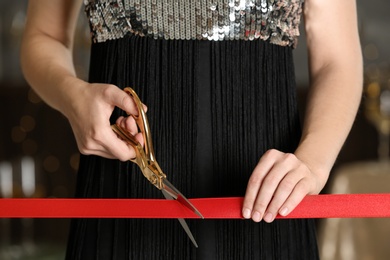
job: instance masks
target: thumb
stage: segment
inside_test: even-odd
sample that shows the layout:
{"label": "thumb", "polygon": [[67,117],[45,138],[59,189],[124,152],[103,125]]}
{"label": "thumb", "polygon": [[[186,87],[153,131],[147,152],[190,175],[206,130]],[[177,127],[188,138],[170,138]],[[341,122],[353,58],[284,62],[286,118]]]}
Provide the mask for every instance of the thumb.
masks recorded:
{"label": "thumb", "polygon": [[114,86],[110,88],[110,91],[107,91],[106,97],[107,96],[109,102],[113,105],[120,108],[129,114],[136,115],[138,115],[138,110],[135,102],[131,96],[126,93],[126,92],[115,86]]}

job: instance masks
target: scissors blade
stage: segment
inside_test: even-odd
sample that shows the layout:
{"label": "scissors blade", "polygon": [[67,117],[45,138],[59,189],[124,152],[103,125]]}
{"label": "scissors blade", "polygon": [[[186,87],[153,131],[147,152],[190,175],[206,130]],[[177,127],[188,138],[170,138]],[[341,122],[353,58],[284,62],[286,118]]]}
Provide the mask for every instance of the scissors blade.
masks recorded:
{"label": "scissors blade", "polygon": [[[187,224],[184,219],[180,218],[178,220],[192,242],[197,249],[198,247],[198,246],[195,239],[192,234]],[[162,192],[165,198],[169,200],[173,200],[174,199],[167,191],[163,190],[162,191]]]}
{"label": "scissors blade", "polygon": [[203,215],[199,212],[197,208],[174,186],[165,178],[163,180],[163,184],[164,186],[162,190],[163,191],[165,190],[169,195],[181,203],[188,208],[193,212],[203,219],[204,219]]}

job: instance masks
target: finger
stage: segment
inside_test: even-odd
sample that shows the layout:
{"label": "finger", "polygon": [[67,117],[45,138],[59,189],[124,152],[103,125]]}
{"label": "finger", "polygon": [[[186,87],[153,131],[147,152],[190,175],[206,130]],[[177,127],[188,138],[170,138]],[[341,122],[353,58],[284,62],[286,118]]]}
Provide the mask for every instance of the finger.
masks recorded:
{"label": "finger", "polygon": [[265,214],[268,207],[275,194],[275,190],[276,191],[280,183],[283,179],[290,172],[291,166],[290,162],[285,160],[281,161],[277,160],[274,164],[270,170],[266,175],[260,188],[256,199],[254,205],[252,219],[255,221],[259,221],[258,216],[259,214],[262,218],[273,219],[272,215],[268,214],[268,215]]}
{"label": "finger", "polygon": [[116,123],[117,125],[121,125],[121,122],[124,120],[124,116],[121,116],[117,118]]}
{"label": "finger", "polygon": [[141,145],[142,146],[144,146],[145,141],[144,140],[143,134],[140,132],[135,135],[134,136]]}
{"label": "finger", "polygon": [[[116,123],[122,128],[130,132],[130,134],[134,136],[139,143],[143,146],[145,141],[144,140],[143,134],[140,132],[139,131],[136,123],[134,118],[130,116],[128,117],[120,119],[122,120],[117,120],[117,122]],[[129,128],[135,129],[133,130],[129,130]],[[128,120],[130,121],[127,121]],[[130,124],[132,125],[129,125]]]}
{"label": "finger", "polygon": [[111,154],[113,157],[118,159],[122,161],[126,161],[135,158],[136,154],[134,149],[133,147],[117,137],[115,133],[113,132],[111,128],[108,128],[108,131],[104,131],[104,133],[102,133],[103,138],[101,140],[101,144],[107,152]]}
{"label": "finger", "polygon": [[263,156],[258,163],[255,168],[250,178],[249,178],[247,187],[243,203],[242,213],[244,218],[248,219],[252,217],[256,219],[255,221],[260,221],[261,217],[258,213],[254,214],[253,211],[253,207],[259,191],[262,182],[264,177],[267,173],[273,166],[274,162],[273,160],[268,160]]}
{"label": "finger", "polygon": [[124,121],[124,125],[127,130],[132,134],[134,135],[138,133],[138,129],[135,119],[131,116],[126,117],[123,121]]}
{"label": "finger", "polygon": [[116,106],[125,111],[129,114],[138,115],[138,110],[134,101],[132,97],[130,96],[125,92],[117,87],[113,85],[110,85],[110,87],[106,88],[104,94],[105,97],[108,102],[113,105]]}
{"label": "finger", "polygon": [[278,213],[278,212],[282,210],[282,206],[290,195],[294,189],[296,185],[303,177],[301,173],[299,171],[295,170],[290,172],[286,174],[282,180],[280,182],[268,206],[264,215],[264,221],[268,222],[268,223],[273,221]]}
{"label": "finger", "polygon": [[305,179],[301,179],[303,180],[299,181],[287,199],[280,208],[279,213],[282,216],[287,216],[291,211],[295,209],[297,205],[301,202],[308,193],[308,189],[309,185],[307,180]]}
{"label": "finger", "polygon": [[117,125],[118,125],[123,129],[124,129],[128,132],[133,135],[136,135],[139,131],[138,132],[138,127],[135,120],[132,116],[127,116],[129,117],[122,118],[121,120],[117,120]]}
{"label": "finger", "polygon": [[119,125],[122,129],[125,129],[128,131],[128,129],[126,129],[126,125],[125,122],[125,118],[124,118],[120,120]]}
{"label": "finger", "polygon": [[142,102],[143,109],[145,113],[148,111],[148,107],[143,103]]}

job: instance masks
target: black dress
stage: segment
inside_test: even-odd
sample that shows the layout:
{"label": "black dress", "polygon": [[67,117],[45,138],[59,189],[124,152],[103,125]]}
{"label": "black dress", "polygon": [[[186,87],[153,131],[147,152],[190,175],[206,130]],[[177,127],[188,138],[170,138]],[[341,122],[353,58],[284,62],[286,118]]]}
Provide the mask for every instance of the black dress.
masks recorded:
{"label": "black dress", "polygon": [[[148,113],[157,160],[171,182],[189,198],[206,197],[243,196],[249,177],[262,154],[270,148],[275,148],[285,152],[293,152],[300,139],[300,124],[297,111],[292,51],[293,41],[286,40],[290,44],[276,44],[271,38],[247,40],[246,35],[240,39],[216,41],[204,39],[165,39],[161,37],[152,37],[142,31],[142,27],[137,31],[124,32],[120,37],[94,42],[91,47],[90,82],[114,84],[121,88],[132,86],[148,108]],[[250,220],[186,220],[199,245],[198,250],[193,246],[177,220],[123,219],[74,219],[71,226],[66,259],[119,259],[318,259],[315,226],[313,220],[276,220],[270,224],[264,222],[256,223]],[[100,198],[162,198],[159,191],[147,181],[133,163],[106,159],[95,156],[81,156],[75,197]],[[92,26],[92,32],[97,32],[91,13],[91,7],[103,16],[104,1],[90,1],[87,10]],[[116,108],[111,119],[113,123],[123,112]],[[129,20],[133,29],[138,25],[129,12]],[[110,9],[121,8],[117,1]],[[296,5],[299,1],[290,1],[289,5]],[[270,6],[275,1],[264,1]]]}

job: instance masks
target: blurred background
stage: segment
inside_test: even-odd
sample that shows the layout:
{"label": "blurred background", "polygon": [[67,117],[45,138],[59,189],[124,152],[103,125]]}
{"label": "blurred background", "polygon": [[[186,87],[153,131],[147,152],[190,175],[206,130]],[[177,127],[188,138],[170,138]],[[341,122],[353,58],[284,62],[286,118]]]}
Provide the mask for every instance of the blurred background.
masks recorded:
{"label": "blurred background", "polygon": [[[24,27],[27,1],[21,0],[1,0],[0,5],[0,198],[29,198],[38,197],[49,198],[53,197],[64,198],[73,196],[79,157],[75,141],[68,122],[61,114],[47,106],[29,87],[23,78],[20,67],[19,58],[20,42]],[[365,77],[364,96],[354,125],[336,163],[324,193],[369,193],[390,192],[389,134],[390,130],[390,1],[384,0],[358,1],[359,28],[365,64]],[[322,259],[388,259],[390,252],[388,245],[390,238],[390,219],[328,219],[318,221],[318,237]],[[0,259],[63,259],[69,223],[69,219],[0,219]],[[77,28],[74,58],[78,74],[83,79],[87,79],[88,69],[90,38],[88,25],[82,11]],[[295,56],[299,102],[303,114],[305,109],[305,102],[308,85],[306,45],[304,32],[301,28],[302,35]]]}

